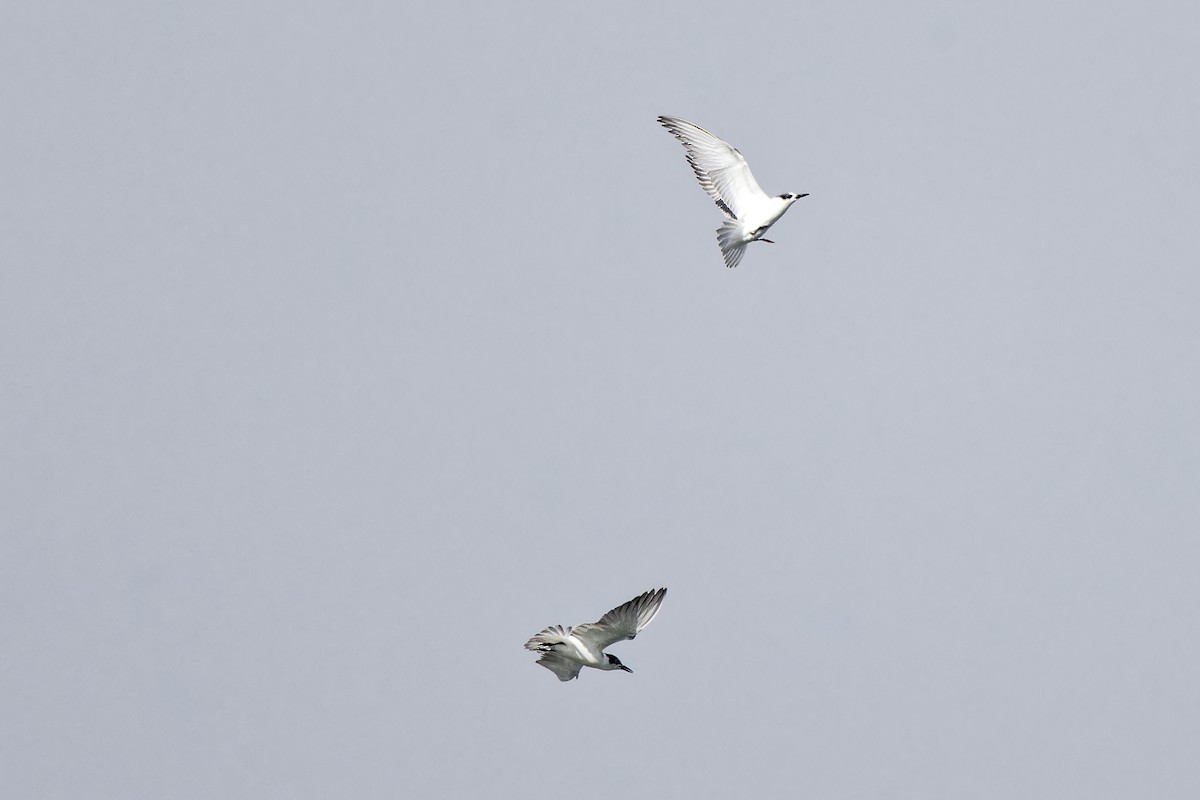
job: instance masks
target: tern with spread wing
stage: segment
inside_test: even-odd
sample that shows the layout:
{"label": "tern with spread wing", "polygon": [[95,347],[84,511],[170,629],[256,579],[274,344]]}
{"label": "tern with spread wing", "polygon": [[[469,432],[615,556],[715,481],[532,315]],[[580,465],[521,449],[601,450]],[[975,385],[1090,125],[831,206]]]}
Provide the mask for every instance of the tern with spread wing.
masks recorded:
{"label": "tern with spread wing", "polygon": [[633,672],[614,655],[602,652],[606,648],[619,641],[633,638],[652,621],[658,612],[667,590],[663,589],[649,591],[630,601],[609,611],[597,622],[565,627],[559,625],[548,627],[527,641],[524,648],[541,654],[537,662],[556,674],[561,682],[577,678],[583,666],[609,671],[614,670]]}
{"label": "tern with spread wing", "polygon": [[797,200],[808,195],[787,193],[771,197],[760,188],[742,154],[728,143],[690,122],[675,117],[659,116],[658,121],[683,144],[687,153],[687,159],[703,188],[728,218],[717,231],[719,244],[727,267],[736,267],[742,258],[746,245],[755,241],[774,243],[761,237]]}

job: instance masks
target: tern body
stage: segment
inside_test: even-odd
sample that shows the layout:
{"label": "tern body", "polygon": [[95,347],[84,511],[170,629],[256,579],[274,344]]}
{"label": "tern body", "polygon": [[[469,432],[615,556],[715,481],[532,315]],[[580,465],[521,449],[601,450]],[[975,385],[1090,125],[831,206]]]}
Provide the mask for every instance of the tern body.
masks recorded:
{"label": "tern body", "polygon": [[762,237],[796,200],[808,195],[787,193],[770,197],[759,187],[744,157],[736,148],[693,123],[674,117],[660,116],[657,121],[682,143],[687,153],[687,159],[703,188],[727,217],[726,222],[717,230],[718,240],[726,266],[732,268],[738,265],[748,244],[755,241],[772,242]]}
{"label": "tern body", "polygon": [[603,652],[605,648],[619,641],[633,638],[652,621],[657,614],[667,590],[663,588],[646,592],[630,601],[609,611],[595,623],[586,623],[574,627],[557,625],[546,628],[525,643],[525,648],[540,654],[537,663],[554,672],[562,682],[577,678],[583,665],[604,671],[621,670],[632,673],[616,656]]}

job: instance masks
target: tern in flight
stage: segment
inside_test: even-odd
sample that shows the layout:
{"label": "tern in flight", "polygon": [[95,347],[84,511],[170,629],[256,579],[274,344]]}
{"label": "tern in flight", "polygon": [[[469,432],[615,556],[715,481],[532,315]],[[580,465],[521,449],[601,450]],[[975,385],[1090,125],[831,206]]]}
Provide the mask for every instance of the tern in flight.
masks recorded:
{"label": "tern in flight", "polygon": [[632,639],[653,620],[658,612],[667,590],[664,588],[647,592],[609,611],[597,622],[565,627],[558,625],[546,628],[525,643],[525,648],[541,654],[537,662],[556,674],[561,682],[577,678],[583,666],[609,671],[614,670],[633,672],[614,655],[603,652],[605,648],[621,640]]}
{"label": "tern in flight", "polygon": [[687,153],[687,159],[703,188],[728,218],[717,231],[718,240],[727,268],[736,267],[742,258],[745,246],[754,241],[774,243],[762,236],[797,200],[808,195],[787,193],[775,196],[767,196],[755,180],[745,159],[737,149],[697,125],[675,117],[659,116],[658,121],[683,144]]}

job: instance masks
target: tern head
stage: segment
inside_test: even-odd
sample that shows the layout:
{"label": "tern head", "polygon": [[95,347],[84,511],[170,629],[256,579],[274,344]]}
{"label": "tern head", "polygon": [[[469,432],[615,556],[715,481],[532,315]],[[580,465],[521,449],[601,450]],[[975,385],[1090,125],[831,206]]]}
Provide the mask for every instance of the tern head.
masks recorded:
{"label": "tern head", "polygon": [[612,670],[620,669],[627,672],[632,673],[632,670],[626,666],[614,655],[606,653],[607,661],[607,669]]}

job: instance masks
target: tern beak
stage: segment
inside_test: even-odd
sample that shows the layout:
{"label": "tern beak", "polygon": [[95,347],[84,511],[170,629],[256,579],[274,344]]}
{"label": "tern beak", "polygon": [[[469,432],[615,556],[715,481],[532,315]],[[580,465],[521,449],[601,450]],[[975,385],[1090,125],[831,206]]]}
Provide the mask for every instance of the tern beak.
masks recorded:
{"label": "tern beak", "polygon": [[619,665],[619,669],[620,669],[627,672],[632,674],[632,670],[626,666],[622,664],[623,665]]}
{"label": "tern beak", "polygon": [[803,193],[798,195],[797,194],[796,199],[797,199],[809,196],[809,194],[807,193]]}

